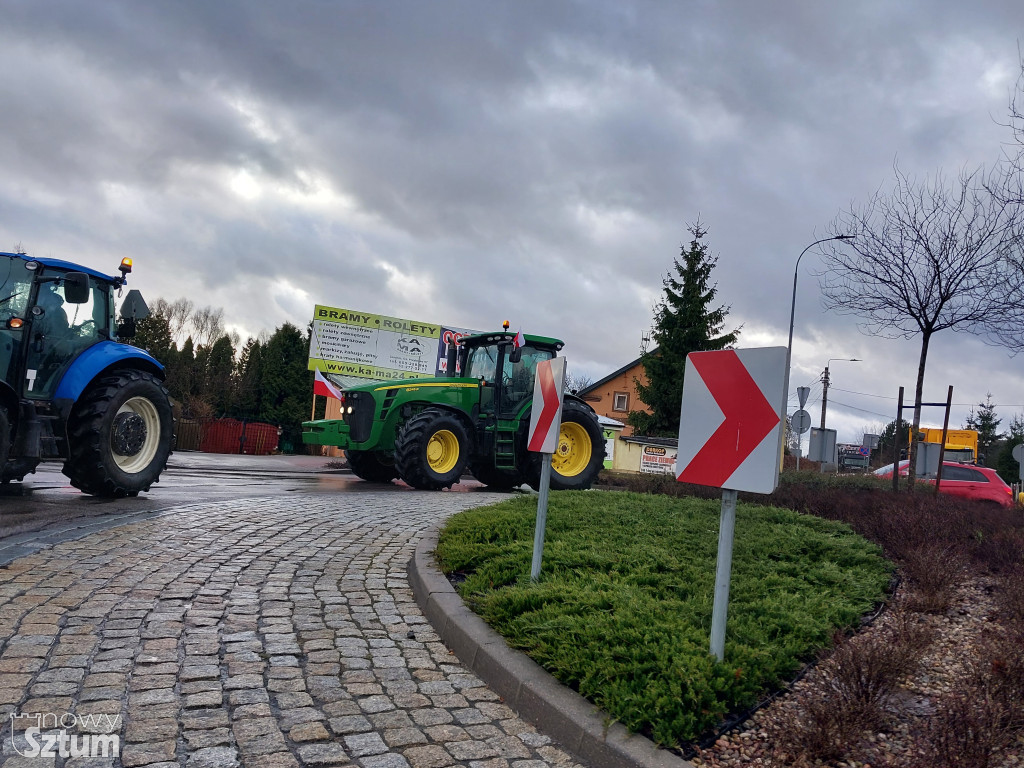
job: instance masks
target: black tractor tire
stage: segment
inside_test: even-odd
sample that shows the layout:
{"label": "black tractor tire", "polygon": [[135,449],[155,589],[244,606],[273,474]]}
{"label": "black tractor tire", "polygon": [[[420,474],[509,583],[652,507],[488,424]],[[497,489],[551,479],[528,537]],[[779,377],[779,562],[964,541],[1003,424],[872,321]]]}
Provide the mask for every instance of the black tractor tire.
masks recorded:
{"label": "black tractor tire", "polygon": [[524,484],[525,480],[520,472],[516,471],[496,468],[485,459],[470,464],[470,471],[475,478],[492,490],[501,491],[507,491]]}
{"label": "black tractor tire", "polygon": [[68,455],[62,470],[75,487],[88,494],[105,497],[135,496],[141,491],[148,491],[165,467],[174,444],[174,420],[169,393],[160,380],[150,373],[129,369],[114,372],[95,381],[82,395],[72,410],[68,423]]}
{"label": "black tractor tire", "polygon": [[399,475],[394,465],[393,458],[379,451],[368,451],[346,450],[345,454],[350,470],[358,477],[368,482],[383,483],[389,483]]}
{"label": "black tractor tire", "polygon": [[[605,442],[597,416],[591,409],[574,400],[568,400],[563,403],[562,419],[558,444],[552,456],[552,468],[549,487],[553,490],[585,490],[590,488],[603,467],[605,452]],[[542,454],[525,450],[525,434],[522,443],[523,449],[522,472],[527,483],[535,490],[539,490]],[[524,423],[529,424],[529,411],[524,417]]]}
{"label": "black tractor tire", "polygon": [[450,487],[458,482],[470,457],[472,444],[469,432],[461,419],[454,413],[438,408],[427,408],[409,419],[400,427],[395,445],[395,464],[399,477],[410,486],[424,490],[437,490]]}

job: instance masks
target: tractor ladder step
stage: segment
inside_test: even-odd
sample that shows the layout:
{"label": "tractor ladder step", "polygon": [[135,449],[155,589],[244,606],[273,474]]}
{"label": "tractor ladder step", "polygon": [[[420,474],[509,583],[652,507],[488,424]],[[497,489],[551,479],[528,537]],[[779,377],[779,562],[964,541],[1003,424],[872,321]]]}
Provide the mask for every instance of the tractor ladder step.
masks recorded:
{"label": "tractor ladder step", "polygon": [[515,455],[515,433],[510,431],[498,431],[496,435],[495,444],[495,455],[494,459],[495,467],[499,469],[513,470],[516,468]]}

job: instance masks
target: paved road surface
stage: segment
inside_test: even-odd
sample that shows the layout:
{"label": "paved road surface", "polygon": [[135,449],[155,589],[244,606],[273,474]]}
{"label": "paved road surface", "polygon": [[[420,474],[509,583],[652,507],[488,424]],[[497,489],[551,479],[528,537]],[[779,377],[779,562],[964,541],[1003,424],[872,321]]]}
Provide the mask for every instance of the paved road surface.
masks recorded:
{"label": "paved road surface", "polygon": [[[405,566],[423,532],[455,511],[502,497],[484,492],[423,493],[396,485],[385,489],[300,468],[257,464],[258,478],[238,459],[205,471],[197,455],[167,473],[158,491],[136,500],[95,502],[70,491],[50,468],[33,480],[29,496],[0,499],[0,505],[24,504],[54,517],[42,528],[15,535],[43,548],[0,566],[0,715],[40,713],[75,721],[68,734],[83,737],[89,729],[117,734],[121,765],[196,768],[284,768],[346,764],[366,768],[538,768],[577,765],[563,750],[518,718],[443,646],[414,603]],[[117,765],[111,760],[23,758],[33,743],[7,725],[2,732],[4,768],[97,768]]]}
{"label": "paved road surface", "polygon": [[[51,543],[69,535],[69,526],[91,530],[135,519],[133,515],[157,514],[178,506],[199,501],[224,500],[283,494],[289,495],[318,492],[344,493],[389,492],[399,494],[418,493],[399,482],[386,486],[366,484],[346,471],[329,468],[327,459],[309,456],[233,456],[191,452],[172,454],[168,468],[148,493],[125,499],[102,499],[86,495],[69,485],[68,480],[60,471],[61,461],[46,461],[22,483],[13,483],[0,489],[0,564],[28,552],[38,542]],[[453,490],[467,492],[481,491],[480,484],[467,478]]]}

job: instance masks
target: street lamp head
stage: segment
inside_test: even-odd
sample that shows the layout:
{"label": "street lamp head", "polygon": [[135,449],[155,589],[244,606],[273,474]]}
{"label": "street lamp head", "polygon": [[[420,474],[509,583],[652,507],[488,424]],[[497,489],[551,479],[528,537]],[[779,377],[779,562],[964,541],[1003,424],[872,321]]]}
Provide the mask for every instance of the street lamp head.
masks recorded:
{"label": "street lamp head", "polygon": [[846,234],[842,235],[837,235],[832,239],[841,240],[846,240],[855,239],[856,236],[851,234]]}

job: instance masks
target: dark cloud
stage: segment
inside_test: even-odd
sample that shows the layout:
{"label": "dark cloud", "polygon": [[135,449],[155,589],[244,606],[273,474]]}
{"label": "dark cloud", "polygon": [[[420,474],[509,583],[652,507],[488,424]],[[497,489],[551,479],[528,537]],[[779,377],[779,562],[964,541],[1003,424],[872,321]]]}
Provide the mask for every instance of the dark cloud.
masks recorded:
{"label": "dark cloud", "polygon": [[[890,182],[893,161],[917,175],[994,161],[1011,134],[1000,125],[1019,67],[1016,41],[1024,15],[1017,2],[790,4],[617,2],[290,2],[77,3],[16,1],[5,3],[0,39],[6,54],[0,85],[6,121],[0,140],[0,239],[110,269],[123,254],[140,257],[135,279],[149,294],[221,305],[229,323],[249,334],[289,321],[303,326],[316,302],[482,327],[517,318],[526,329],[564,336],[571,363],[596,377],[635,357],[663,278],[698,217],[718,258],[719,296],[756,344],[785,343],[794,259],[845,207]],[[857,333],[855,319],[822,313],[810,254],[799,284],[795,362],[799,374],[812,379],[838,347],[866,361],[849,367],[853,390],[882,396],[914,378],[916,344],[881,342]],[[1004,354],[952,334],[936,346],[929,377],[962,377],[965,355],[991,372],[996,402],[1024,402],[1013,365]],[[977,381],[964,381],[966,403],[985,397]]]}

